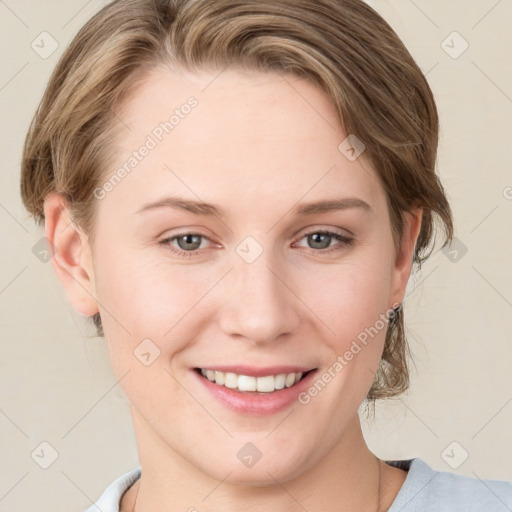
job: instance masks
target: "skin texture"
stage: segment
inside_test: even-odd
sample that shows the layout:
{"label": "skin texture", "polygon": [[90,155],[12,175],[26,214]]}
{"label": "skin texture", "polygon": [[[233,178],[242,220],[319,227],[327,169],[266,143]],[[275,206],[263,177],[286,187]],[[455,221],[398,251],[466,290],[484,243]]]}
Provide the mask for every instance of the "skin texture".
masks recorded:
{"label": "skin texture", "polygon": [[[114,152],[120,167],[155,128],[193,95],[199,102],[128,175],[97,203],[97,236],[92,248],[83,232],[70,222],[69,212],[59,195],[49,195],[45,203],[46,236],[59,249],[51,261],[73,307],[84,316],[100,313],[113,370],[130,402],[143,477],[123,496],[122,510],[132,510],[136,495],[136,512],[195,509],[202,511],[266,510],[281,511],[373,511],[377,510],[378,462],[363,440],[358,411],[371,386],[383,350],[385,327],[306,406],[296,402],[282,411],[266,416],[242,415],[223,406],[206,391],[190,368],[232,364],[259,366],[294,364],[326,371],[362,331],[403,300],[421,221],[421,209],[408,214],[402,248],[395,252],[384,191],[364,155],[351,162],[337,147],[346,138],[329,98],[313,84],[294,76],[260,72],[186,73],[161,69],[154,71],[117,114],[124,122]],[[213,203],[226,211],[222,218],[168,208],[136,213],[145,204],[170,195]],[[371,213],[358,208],[299,216],[292,213],[297,204],[353,195],[371,204]],[[390,507],[407,474],[381,462],[381,511]],[[133,353],[146,337],[161,351],[158,357],[147,367]],[[190,247],[176,240],[161,245],[161,240],[184,233],[200,234],[190,258],[171,251]],[[236,454],[248,441],[257,446],[263,457],[250,469],[240,462]],[[263,250],[255,261],[249,264],[235,250],[250,235]],[[355,238],[352,246],[327,237],[321,246],[305,234],[325,230]]]}

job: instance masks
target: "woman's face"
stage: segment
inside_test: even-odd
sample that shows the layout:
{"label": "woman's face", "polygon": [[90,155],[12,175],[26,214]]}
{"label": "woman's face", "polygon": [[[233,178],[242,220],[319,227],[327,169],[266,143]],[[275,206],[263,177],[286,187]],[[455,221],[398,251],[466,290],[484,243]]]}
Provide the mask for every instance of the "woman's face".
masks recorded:
{"label": "woman's face", "polygon": [[[108,170],[105,181],[115,174],[113,181],[96,190],[98,213],[90,273],[114,372],[130,402],[142,463],[146,453],[166,464],[197,469],[219,479],[241,482],[285,482],[336,451],[356,428],[358,408],[370,389],[384,346],[387,312],[403,299],[419,222],[404,239],[404,253],[395,253],[384,191],[363,155],[351,152],[328,97],[308,81],[289,75],[239,72],[176,74],[164,69],[150,76],[119,112],[121,136],[113,149],[117,164]],[[294,378],[281,376],[312,371],[301,381],[288,387]],[[266,391],[238,391],[255,387]],[[211,370],[205,378],[198,369]]]}

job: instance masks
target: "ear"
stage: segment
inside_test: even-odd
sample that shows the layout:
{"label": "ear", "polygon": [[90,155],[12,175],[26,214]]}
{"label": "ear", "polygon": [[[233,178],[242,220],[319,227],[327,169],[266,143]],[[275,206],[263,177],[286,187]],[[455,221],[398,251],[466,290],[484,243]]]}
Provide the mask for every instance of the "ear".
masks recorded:
{"label": "ear", "polygon": [[420,207],[410,212],[405,212],[404,232],[401,246],[397,252],[394,267],[392,271],[391,293],[390,298],[392,301],[390,309],[403,302],[407,285],[411,271],[413,262],[414,252],[421,227],[423,211]]}
{"label": "ear", "polygon": [[92,316],[99,311],[98,304],[95,298],[95,283],[92,262],[92,256],[87,236],[72,222],[71,214],[66,201],[64,197],[53,192],[46,196],[44,203],[45,225],[45,232],[51,256],[52,265],[58,278],[64,287],[68,298],[75,310],[85,316]]}

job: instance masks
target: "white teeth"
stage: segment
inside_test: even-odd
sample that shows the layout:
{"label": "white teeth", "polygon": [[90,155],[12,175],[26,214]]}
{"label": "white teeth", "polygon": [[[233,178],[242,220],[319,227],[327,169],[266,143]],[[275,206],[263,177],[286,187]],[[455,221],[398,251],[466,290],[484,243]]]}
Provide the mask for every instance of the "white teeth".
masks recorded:
{"label": "white teeth", "polygon": [[238,389],[241,391],[256,391],[256,378],[252,376],[239,375],[238,378]]}
{"label": "white teeth", "polygon": [[286,375],[285,384],[286,387],[290,387],[294,384],[295,380],[295,373],[291,373]]}
{"label": "white teeth", "polygon": [[257,380],[257,391],[262,392],[271,392],[275,390],[275,377],[271,375],[270,376],[258,377]]}
{"label": "white teeth", "polygon": [[238,386],[238,377],[236,374],[228,372],[229,373],[225,373],[225,379],[224,386],[234,389]]}
{"label": "white teeth", "polygon": [[286,375],[287,374],[280,374],[275,376],[275,383],[274,385],[277,390],[283,389],[285,387]]}
{"label": "white teeth", "polygon": [[220,385],[224,385],[225,381],[225,375],[223,372],[215,371],[215,382]]}
{"label": "white teeth", "polygon": [[286,387],[290,387],[296,383],[302,378],[303,374],[299,372],[295,373],[272,375],[260,377],[256,377],[244,375],[240,375],[230,372],[223,372],[215,370],[210,370],[201,369],[201,374],[212,382],[233,389],[237,388],[240,391],[254,391],[270,393],[276,390],[280,390]]}

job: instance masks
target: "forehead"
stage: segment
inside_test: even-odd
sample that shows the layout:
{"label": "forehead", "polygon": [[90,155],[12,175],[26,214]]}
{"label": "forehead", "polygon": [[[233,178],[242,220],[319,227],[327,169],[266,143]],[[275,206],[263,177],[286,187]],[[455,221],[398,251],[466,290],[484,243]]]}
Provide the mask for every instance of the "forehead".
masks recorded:
{"label": "forehead", "polygon": [[[186,197],[219,203],[228,203],[236,198],[239,204],[253,204],[256,196],[261,205],[265,201],[275,204],[277,192],[287,202],[296,202],[306,195],[308,200],[323,198],[330,192],[347,196],[357,196],[369,203],[382,202],[382,192],[373,170],[363,156],[351,162],[338,148],[346,138],[331,100],[322,90],[307,80],[292,75],[258,71],[174,72],[166,68],[160,68],[149,73],[144,82],[122,105],[119,114],[123,122],[116,146],[116,167],[109,170],[110,174],[124,165],[129,174],[116,188],[112,196],[121,194],[133,204],[133,210],[166,192]],[[132,170],[125,163],[143,146],[148,147],[143,158],[139,156]]]}

